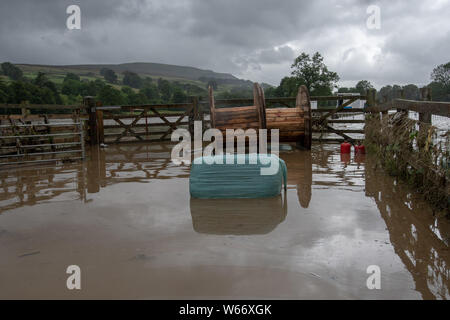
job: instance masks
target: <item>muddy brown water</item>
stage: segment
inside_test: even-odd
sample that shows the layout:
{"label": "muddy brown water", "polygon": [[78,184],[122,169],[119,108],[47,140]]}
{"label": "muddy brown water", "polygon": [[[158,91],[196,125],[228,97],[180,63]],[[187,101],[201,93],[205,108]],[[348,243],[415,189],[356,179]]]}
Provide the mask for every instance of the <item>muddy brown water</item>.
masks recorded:
{"label": "muddy brown water", "polygon": [[[288,190],[286,196],[269,199],[203,201],[189,198],[189,167],[170,163],[170,144],[111,146],[103,150],[91,150],[89,160],[82,163],[0,170],[0,298],[60,298],[64,299],[97,298],[153,299],[164,298],[205,298],[360,299],[449,299],[450,254],[449,247],[450,225],[448,220],[434,216],[429,206],[408,188],[374,167],[374,160],[370,157],[340,156],[337,145],[316,145],[311,152],[294,150],[280,152],[288,167]],[[69,291],[66,287],[68,265],[78,265],[81,269],[81,290]],[[381,268],[381,290],[369,290],[366,285],[367,269],[372,264]]]}

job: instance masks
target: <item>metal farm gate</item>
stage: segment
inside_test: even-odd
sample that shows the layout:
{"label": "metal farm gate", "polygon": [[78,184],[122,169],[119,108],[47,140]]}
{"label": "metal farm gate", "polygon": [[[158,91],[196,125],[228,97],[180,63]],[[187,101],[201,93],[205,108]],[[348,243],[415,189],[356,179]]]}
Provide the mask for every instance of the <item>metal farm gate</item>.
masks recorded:
{"label": "metal farm gate", "polygon": [[79,160],[85,158],[85,147],[83,127],[83,123],[79,116],[61,118],[50,120],[46,115],[31,118],[31,121],[26,117],[13,119],[12,117],[0,121],[0,169],[14,165],[51,162],[63,162]]}

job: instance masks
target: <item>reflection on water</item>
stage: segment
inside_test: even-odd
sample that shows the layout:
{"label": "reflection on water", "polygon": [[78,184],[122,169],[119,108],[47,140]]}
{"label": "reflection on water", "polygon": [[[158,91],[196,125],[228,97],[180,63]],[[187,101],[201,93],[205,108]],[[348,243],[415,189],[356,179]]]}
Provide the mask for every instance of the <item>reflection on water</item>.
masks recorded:
{"label": "reflection on water", "polygon": [[[415,282],[416,290],[426,299],[450,299],[449,285],[449,246],[450,224],[448,220],[434,216],[428,205],[406,187],[376,168],[371,156],[339,155],[337,145],[317,145],[311,152],[294,150],[281,152],[280,157],[285,160],[288,170],[288,195],[271,199],[214,200],[202,200],[192,199],[188,202],[180,202],[184,206],[190,208],[193,230],[199,234],[214,235],[270,235],[286,223],[287,207],[286,196],[289,203],[289,215],[301,215],[309,209],[314,201],[327,201],[327,198],[315,199],[324,192],[349,192],[356,197],[371,198],[379,221],[384,221],[393,249]],[[171,144],[136,145],[112,145],[105,149],[92,149],[89,154],[89,160],[82,163],[65,164],[57,166],[25,167],[16,169],[0,170],[0,214],[26,206],[75,200],[88,203],[97,201],[94,195],[101,194],[102,190],[120,186],[114,191],[126,193],[128,183],[141,184],[149,188],[149,192],[158,187],[157,181],[161,179],[184,183],[189,177],[189,166],[176,166],[170,162]],[[161,199],[161,207],[169,207],[170,194],[165,199]],[[360,214],[357,219],[366,220],[370,215]]]}
{"label": "reflection on water", "polygon": [[366,172],[366,195],[373,198],[381,215],[385,222],[389,232],[391,242],[394,247],[395,251],[412,275],[416,284],[416,288],[425,299],[435,298],[444,299],[450,299],[450,265],[449,255],[450,225],[448,220],[444,218],[433,217],[433,213],[425,203],[410,193],[407,188],[390,177],[378,173],[374,169],[373,159],[369,160]]}
{"label": "reflection on water", "polygon": [[267,234],[274,230],[279,224],[285,220],[287,212],[287,205],[285,197],[279,196],[274,198],[262,199],[238,199],[234,200],[228,199],[190,199],[190,207],[194,230],[199,233],[222,235],[246,235]]}
{"label": "reflection on water", "polygon": [[51,201],[76,200],[89,201],[89,194],[98,193],[100,189],[114,184],[128,182],[147,183],[154,179],[189,178],[189,167],[173,165],[170,160],[171,146],[167,144],[153,145],[139,145],[111,146],[105,149],[93,148],[88,154],[89,160],[82,163],[77,162],[71,164],[33,166],[9,169],[0,169],[0,214],[4,211],[24,206],[30,206]]}

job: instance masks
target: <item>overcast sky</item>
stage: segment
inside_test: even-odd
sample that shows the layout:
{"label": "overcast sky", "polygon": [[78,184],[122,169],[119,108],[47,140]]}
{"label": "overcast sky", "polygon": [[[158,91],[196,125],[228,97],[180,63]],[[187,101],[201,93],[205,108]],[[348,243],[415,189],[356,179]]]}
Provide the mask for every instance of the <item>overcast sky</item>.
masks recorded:
{"label": "overcast sky", "polygon": [[[358,80],[367,79],[377,87],[386,84],[429,83],[431,70],[437,65],[450,61],[450,0],[391,0],[387,1],[347,0],[277,0],[86,0],[82,1],[50,0],[0,0],[0,61],[10,61],[16,63],[53,64],[120,63],[131,62],[155,62],[190,66],[230,73],[241,78],[278,85],[281,78],[289,74],[293,59],[303,51],[308,53],[321,52],[330,70],[338,72],[343,86],[354,85]],[[81,7],[81,30],[68,30],[66,26],[66,7],[75,3]],[[369,5],[378,5],[381,10],[381,29],[368,30],[366,23],[369,16],[366,11]]]}

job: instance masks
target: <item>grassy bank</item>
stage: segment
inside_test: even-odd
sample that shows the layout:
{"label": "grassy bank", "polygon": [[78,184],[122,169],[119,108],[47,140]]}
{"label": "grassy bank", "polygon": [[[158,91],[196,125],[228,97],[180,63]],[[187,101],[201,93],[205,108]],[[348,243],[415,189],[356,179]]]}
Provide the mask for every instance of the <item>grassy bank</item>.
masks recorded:
{"label": "grassy bank", "polygon": [[382,118],[378,115],[371,115],[366,118],[366,135],[365,143],[370,153],[375,153],[382,166],[389,174],[400,178],[418,190],[434,208],[450,217],[450,168],[450,142],[449,131],[445,132],[439,131],[434,127],[408,118],[401,113],[396,113]]}

